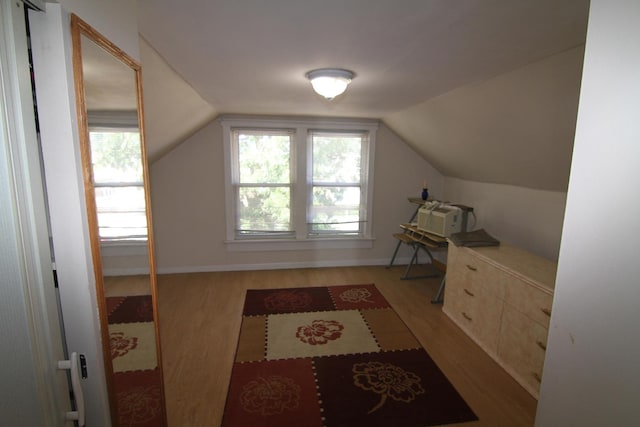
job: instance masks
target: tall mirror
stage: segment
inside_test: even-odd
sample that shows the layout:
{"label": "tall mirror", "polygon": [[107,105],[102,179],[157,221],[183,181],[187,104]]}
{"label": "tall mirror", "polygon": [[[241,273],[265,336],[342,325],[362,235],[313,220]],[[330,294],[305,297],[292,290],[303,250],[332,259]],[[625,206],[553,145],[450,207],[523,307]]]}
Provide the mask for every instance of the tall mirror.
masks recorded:
{"label": "tall mirror", "polygon": [[166,424],[156,293],[156,281],[147,165],[144,138],[140,65],[112,43],[79,18],[72,14],[71,21],[75,84],[86,200],[102,334],[102,341],[113,426],[146,425],[161,426]]}

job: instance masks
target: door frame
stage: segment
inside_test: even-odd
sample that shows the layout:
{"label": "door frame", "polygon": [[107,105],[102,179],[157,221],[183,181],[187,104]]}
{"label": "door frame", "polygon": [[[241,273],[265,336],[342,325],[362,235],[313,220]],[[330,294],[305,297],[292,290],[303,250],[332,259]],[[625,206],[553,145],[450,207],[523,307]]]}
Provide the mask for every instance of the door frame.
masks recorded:
{"label": "door frame", "polygon": [[66,371],[57,369],[57,361],[65,359],[64,335],[61,327],[48,230],[45,197],[31,83],[24,7],[23,3],[7,0],[0,0],[0,15],[2,22],[0,33],[0,60],[1,76],[0,125],[2,184],[2,238],[0,242],[0,253],[2,257],[3,303],[2,335],[3,349],[1,359],[3,367],[3,421],[9,424],[55,426],[65,425],[64,414],[71,409]]}
{"label": "door frame", "polygon": [[87,424],[96,427],[109,427],[111,423],[104,365],[97,300],[85,199],[79,137],[78,133],[72,60],[72,46],[69,14],[58,3],[46,3],[46,13],[30,12],[29,17],[34,74],[36,88],[42,153],[49,211],[49,223],[59,285],[59,293],[66,340],[69,351],[85,354],[88,377],[82,380]]}

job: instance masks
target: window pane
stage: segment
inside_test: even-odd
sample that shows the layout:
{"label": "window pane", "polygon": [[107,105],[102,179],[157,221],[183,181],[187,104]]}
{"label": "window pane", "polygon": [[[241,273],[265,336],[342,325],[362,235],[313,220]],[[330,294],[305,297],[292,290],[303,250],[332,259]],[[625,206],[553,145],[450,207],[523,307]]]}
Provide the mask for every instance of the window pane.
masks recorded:
{"label": "window pane", "polygon": [[105,213],[98,213],[98,218],[100,239],[104,241],[125,240],[129,241],[134,240],[146,241],[147,237],[146,216],[144,212],[109,212]]}
{"label": "window pane", "polygon": [[142,182],[143,178],[141,155],[141,146],[139,132],[125,132],[121,131],[113,132],[94,132],[90,132],[92,164],[93,163],[94,182],[99,183],[132,182]]}
{"label": "window pane", "polygon": [[101,239],[108,240],[120,239],[123,240],[139,239],[146,240],[147,232],[147,223],[145,207],[145,197],[143,187],[137,186],[131,186],[127,187],[98,187],[95,189],[99,231]]}
{"label": "window pane", "polygon": [[359,232],[361,228],[360,217],[360,187],[341,187],[317,186],[313,188],[313,197],[309,221],[311,224],[311,230],[317,232],[329,231],[338,232]]}
{"label": "window pane", "polygon": [[257,232],[288,232],[292,230],[291,223],[290,196],[290,187],[255,187],[238,187],[238,227],[237,229],[240,234],[251,234]]}
{"label": "window pane", "polygon": [[361,178],[361,168],[362,136],[359,135],[355,136],[323,134],[313,134],[313,178],[314,182],[352,183],[359,183]]}
{"label": "window pane", "polygon": [[239,173],[239,183],[270,183],[289,184],[291,175],[290,168],[291,146],[291,140],[289,135],[260,134],[256,133],[245,133],[239,132],[238,137]]}

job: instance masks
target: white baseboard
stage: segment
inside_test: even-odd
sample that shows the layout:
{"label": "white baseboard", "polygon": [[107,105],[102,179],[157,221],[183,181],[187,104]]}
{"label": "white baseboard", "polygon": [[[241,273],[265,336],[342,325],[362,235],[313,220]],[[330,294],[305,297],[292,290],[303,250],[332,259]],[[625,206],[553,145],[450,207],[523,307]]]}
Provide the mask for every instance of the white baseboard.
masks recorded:
{"label": "white baseboard", "polygon": [[[213,272],[238,271],[272,270],[283,269],[308,268],[341,267],[371,266],[388,265],[390,259],[345,260],[315,261],[275,263],[253,264],[239,264],[217,265],[172,267],[157,267],[157,274],[175,274],[190,273]],[[144,268],[114,268],[114,269],[104,269],[104,276],[115,276],[138,275],[148,274],[148,269]],[[399,257],[395,260],[394,265],[407,265],[412,257]],[[446,263],[446,255],[443,260],[439,253],[434,252],[433,255],[436,260]]]}
{"label": "white baseboard", "polygon": [[[237,271],[269,270],[282,269],[307,268],[340,267],[373,266],[388,265],[390,259],[345,260],[317,261],[311,261],[288,263],[243,264],[218,265],[200,266],[170,267],[161,267],[157,269],[157,274],[172,274],[187,273],[210,272]],[[393,265],[405,265],[409,263],[410,257],[397,258]]]}
{"label": "white baseboard", "polygon": [[121,268],[103,269],[103,275],[107,277],[112,276],[122,276],[145,275],[149,274],[149,267],[144,267],[142,268]]}

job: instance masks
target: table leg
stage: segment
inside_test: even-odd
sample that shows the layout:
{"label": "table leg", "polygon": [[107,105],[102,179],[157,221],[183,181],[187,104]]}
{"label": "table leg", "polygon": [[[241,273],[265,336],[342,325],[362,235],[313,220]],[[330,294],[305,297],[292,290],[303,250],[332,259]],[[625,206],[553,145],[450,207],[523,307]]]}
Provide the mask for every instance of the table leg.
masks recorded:
{"label": "table leg", "polygon": [[445,287],[446,275],[446,273],[442,280],[436,295],[431,301],[431,303],[435,304],[442,303],[444,298],[443,292]]}
{"label": "table leg", "polygon": [[393,264],[394,262],[400,247],[403,242],[400,240],[399,240],[394,251],[391,259],[389,264],[388,264],[387,268],[390,268]]}
{"label": "table leg", "polygon": [[423,278],[429,278],[436,277],[440,275],[440,273],[436,271],[435,273],[417,276],[409,276],[409,273],[413,265],[417,265],[418,252],[421,248],[426,251],[431,260],[431,265],[433,269],[433,258],[429,250],[424,246],[417,243],[413,245],[414,249],[413,255],[410,262],[407,266],[404,274],[401,278],[401,280],[405,280]]}
{"label": "table leg", "polygon": [[403,280],[409,279],[412,277],[409,277],[409,272],[412,266],[413,266],[417,259],[417,254],[419,249],[419,245],[416,244],[412,246],[415,248],[411,259],[405,270],[404,275],[400,278]]}

